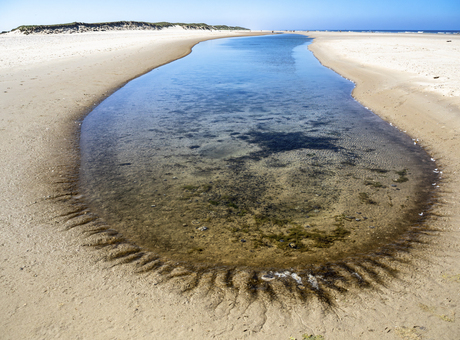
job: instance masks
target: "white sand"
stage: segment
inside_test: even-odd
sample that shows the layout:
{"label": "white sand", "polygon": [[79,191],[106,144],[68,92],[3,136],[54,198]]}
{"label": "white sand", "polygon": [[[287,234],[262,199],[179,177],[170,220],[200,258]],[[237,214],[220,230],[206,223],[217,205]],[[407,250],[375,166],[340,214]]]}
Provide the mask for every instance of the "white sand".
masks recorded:
{"label": "white sand", "polygon": [[39,34],[25,35],[15,31],[1,36],[0,43],[0,69],[6,69],[13,70],[19,67],[27,67],[32,65],[53,62],[59,59],[68,59],[74,57],[86,57],[107,52],[140,48],[144,47],[147,44],[154,44],[164,41],[196,37],[201,38],[205,37],[208,38],[224,36],[231,33],[219,31],[214,31],[188,30],[178,27],[165,29],[156,31],[122,31],[90,32],[74,34],[63,34],[55,35]]}
{"label": "white sand", "polygon": [[460,98],[460,71],[459,64],[460,52],[459,39],[457,35],[450,35],[440,34],[436,35],[422,34],[376,34],[366,35],[355,33],[344,33],[335,39],[326,39],[321,42],[322,46],[335,54],[338,59],[353,61],[363,68],[373,68],[386,69],[392,72],[402,72],[407,79],[414,85],[418,85],[418,90],[431,92],[440,94],[444,96]]}
{"label": "white sand", "polygon": [[[243,290],[237,295],[216,289],[207,290],[205,281],[199,293],[180,297],[170,286],[156,285],[159,277],[153,274],[134,274],[132,266],[103,261],[101,251],[83,245],[88,241],[77,228],[67,231],[68,217],[62,216],[72,211],[67,200],[54,198],[69,191],[68,182],[63,182],[78,164],[78,124],[90,108],[127,81],[157,66],[187,54],[197,41],[230,35],[226,33],[196,31],[162,32],[113,32],[55,36],[0,36],[0,155],[0,207],[0,339],[11,339],[289,339],[289,335],[301,339],[301,334],[322,334],[328,339],[457,339],[460,332],[458,317],[460,310],[459,225],[460,151],[458,137],[460,115],[457,95],[459,77],[458,38],[449,36],[424,40],[415,35],[380,36],[367,34],[316,34],[319,38],[311,47],[323,63],[358,83],[354,96],[383,117],[393,122],[414,136],[438,158],[445,173],[441,197],[442,206],[436,209],[442,216],[430,222],[441,231],[424,238],[429,244],[417,247],[410,257],[417,257],[411,266],[400,265],[400,277],[385,280],[385,285],[336,297],[336,306],[327,312],[315,298],[302,304],[280,301],[254,300]],[[396,43],[401,52],[393,63]],[[436,50],[436,59],[427,49]],[[457,49],[453,53],[445,47]]]}

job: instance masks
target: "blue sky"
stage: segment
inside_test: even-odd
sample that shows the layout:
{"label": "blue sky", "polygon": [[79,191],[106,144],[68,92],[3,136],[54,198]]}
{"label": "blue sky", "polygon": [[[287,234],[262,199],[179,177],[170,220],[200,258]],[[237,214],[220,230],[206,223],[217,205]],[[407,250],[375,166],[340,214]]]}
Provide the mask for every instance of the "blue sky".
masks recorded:
{"label": "blue sky", "polygon": [[292,29],[321,30],[385,29],[430,30],[460,30],[460,0],[314,0],[229,0],[225,1],[211,0],[65,0],[58,1],[50,0],[0,0],[0,31],[12,29],[20,25],[31,24],[54,24],[78,21],[83,22],[97,22],[126,20],[156,22],[160,21],[179,22],[202,22],[210,24],[222,24],[242,26],[253,29],[286,30]]}

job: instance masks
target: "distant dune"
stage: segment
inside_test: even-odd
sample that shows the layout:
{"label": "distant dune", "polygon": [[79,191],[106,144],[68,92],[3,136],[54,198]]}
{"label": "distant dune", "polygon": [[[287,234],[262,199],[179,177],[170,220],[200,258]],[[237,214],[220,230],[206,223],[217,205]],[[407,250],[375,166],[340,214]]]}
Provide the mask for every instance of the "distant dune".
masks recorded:
{"label": "distant dune", "polygon": [[236,26],[218,25],[210,25],[203,23],[178,23],[160,22],[154,23],[130,21],[119,21],[118,22],[90,23],[75,22],[71,23],[50,25],[23,25],[11,30],[27,34],[49,34],[72,33],[95,32],[121,30],[160,30],[165,28],[178,27],[185,29],[208,30],[249,30],[246,28]]}

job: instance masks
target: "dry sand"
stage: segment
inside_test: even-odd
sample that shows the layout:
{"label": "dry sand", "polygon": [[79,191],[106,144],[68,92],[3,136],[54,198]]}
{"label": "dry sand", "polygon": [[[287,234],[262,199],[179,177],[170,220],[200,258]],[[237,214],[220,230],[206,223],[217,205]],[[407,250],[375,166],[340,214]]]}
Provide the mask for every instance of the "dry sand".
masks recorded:
{"label": "dry sand", "polygon": [[353,95],[365,105],[415,138],[435,157],[444,174],[439,190],[439,205],[434,210],[439,216],[428,220],[434,230],[409,255],[401,255],[401,259],[411,259],[410,265],[400,263],[398,276],[375,284],[372,289],[352,289],[348,295],[337,294],[334,306],[327,308],[314,298],[301,304],[280,299],[270,302],[262,298],[253,299],[243,291],[238,295],[204,287],[190,294],[178,294],[170,284],[158,284],[158,276],[153,273],[135,274],[132,264],[104,260],[103,251],[84,246],[88,241],[78,228],[66,229],[72,208],[69,194],[75,187],[71,178],[78,166],[78,125],[91,108],[129,80],[153,68],[187,54],[197,41],[227,36],[231,33],[171,30],[160,32],[112,32],[54,36],[0,36],[0,148],[2,157],[0,187],[0,339],[241,339],[287,339],[291,336],[301,339],[302,334],[318,334],[328,339],[458,339],[460,332],[459,176],[460,154],[458,135],[460,120],[459,90],[460,38],[455,36],[313,33],[317,38],[311,48],[323,64],[358,83]]}

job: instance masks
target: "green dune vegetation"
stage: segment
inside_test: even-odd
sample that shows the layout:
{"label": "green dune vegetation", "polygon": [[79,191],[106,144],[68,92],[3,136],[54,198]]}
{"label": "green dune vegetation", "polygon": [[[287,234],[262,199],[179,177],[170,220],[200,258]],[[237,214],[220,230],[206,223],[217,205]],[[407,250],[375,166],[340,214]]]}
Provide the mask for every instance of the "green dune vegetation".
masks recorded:
{"label": "green dune vegetation", "polygon": [[71,33],[79,33],[91,31],[127,30],[158,30],[178,26],[187,29],[210,30],[247,30],[249,29],[237,26],[217,25],[210,25],[203,23],[178,23],[160,22],[154,23],[130,21],[118,21],[116,22],[90,23],[75,22],[62,24],[46,25],[23,25],[11,30],[14,31],[19,31],[25,34],[31,34],[42,33],[46,34]]}

